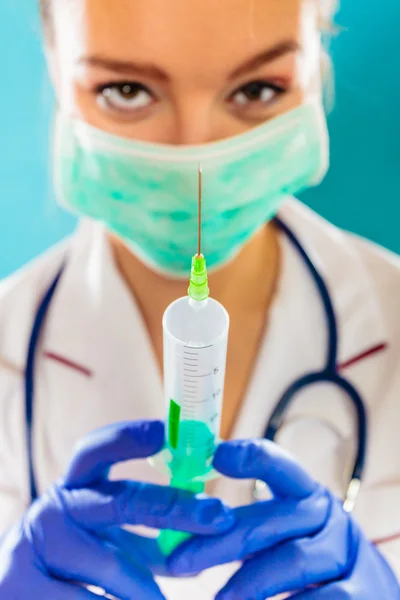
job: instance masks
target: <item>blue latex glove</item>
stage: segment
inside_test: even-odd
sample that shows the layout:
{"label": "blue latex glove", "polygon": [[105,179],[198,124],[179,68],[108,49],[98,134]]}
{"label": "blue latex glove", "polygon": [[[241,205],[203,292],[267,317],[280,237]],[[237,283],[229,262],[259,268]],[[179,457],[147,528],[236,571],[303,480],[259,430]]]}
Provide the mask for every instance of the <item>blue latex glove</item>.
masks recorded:
{"label": "blue latex glove", "polygon": [[203,539],[196,536],[177,549],[169,559],[170,570],[175,574],[190,574],[219,564],[239,560],[244,562],[242,566],[217,596],[217,600],[264,600],[281,593],[294,593],[291,600],[400,600],[400,587],[387,563],[377,550],[366,538],[351,516],[344,512],[341,504],[331,493],[314,482],[292,458],[273,443],[262,440],[224,443],[218,448],[214,462],[216,469],[229,477],[259,479],[268,484],[274,496],[271,500],[235,509],[237,520],[235,527],[225,534]]}
{"label": "blue latex glove", "polygon": [[107,476],[110,467],[117,462],[149,456],[160,450],[164,440],[164,430],[161,422],[135,422],[114,425],[100,430],[85,439],[78,448],[66,476],[31,506],[21,521],[3,537],[0,547],[0,598],[10,600],[27,600],[33,598],[44,600],[90,600],[98,597],[87,589],[89,585],[99,587],[120,600],[159,600],[163,598],[150,570],[145,564],[136,562],[116,544],[105,541],[109,529],[115,532],[118,526],[140,524],[157,528],[172,528],[205,534],[217,533],[233,524],[232,514],[222,503],[213,499],[200,498],[171,488],[129,481],[108,481]]}

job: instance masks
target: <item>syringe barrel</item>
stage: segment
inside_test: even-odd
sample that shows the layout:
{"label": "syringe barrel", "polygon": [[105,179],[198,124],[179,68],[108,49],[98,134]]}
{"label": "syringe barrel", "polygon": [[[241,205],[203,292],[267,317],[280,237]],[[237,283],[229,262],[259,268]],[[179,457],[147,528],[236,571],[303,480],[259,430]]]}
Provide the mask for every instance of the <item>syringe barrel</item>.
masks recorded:
{"label": "syringe barrel", "polygon": [[[212,457],[220,430],[225,375],[229,319],[228,313],[220,303],[212,298],[199,302],[185,296],[171,304],[165,312],[163,320],[164,344],[164,380],[168,419],[167,424],[167,444],[174,458],[176,467],[183,462],[190,467],[192,474],[201,477],[206,461]],[[186,473],[182,473],[182,478],[188,475],[186,467]]]}

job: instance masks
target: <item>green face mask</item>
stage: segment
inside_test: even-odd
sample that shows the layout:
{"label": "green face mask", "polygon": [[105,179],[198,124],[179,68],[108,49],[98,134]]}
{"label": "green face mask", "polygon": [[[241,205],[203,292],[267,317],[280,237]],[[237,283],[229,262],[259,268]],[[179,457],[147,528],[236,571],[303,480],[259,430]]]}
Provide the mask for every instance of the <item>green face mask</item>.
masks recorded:
{"label": "green face mask", "polygon": [[275,215],[284,199],[320,181],[326,172],[328,161],[328,141],[325,117],[320,102],[306,104],[245,133],[226,140],[198,146],[172,146],[132,141],[114,136],[63,115],[58,116],[55,155],[55,170],[56,192],[61,203],[77,214],[97,219],[123,240],[140,259],[155,270],[175,276],[187,276],[196,247],[198,214],[197,207],[198,163],[203,167],[202,246],[210,269],[219,267],[231,259],[260,227]]}

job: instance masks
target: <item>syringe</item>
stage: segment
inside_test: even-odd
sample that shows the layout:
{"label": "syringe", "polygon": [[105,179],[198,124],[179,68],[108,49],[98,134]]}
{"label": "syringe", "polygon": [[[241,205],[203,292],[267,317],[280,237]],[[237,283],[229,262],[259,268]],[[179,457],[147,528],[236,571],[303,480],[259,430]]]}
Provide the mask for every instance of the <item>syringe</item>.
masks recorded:
{"label": "syringe", "polygon": [[[166,432],[167,444],[164,459],[171,477],[171,486],[199,493],[204,491],[206,481],[214,477],[212,461],[220,431],[229,325],[229,315],[220,303],[209,297],[208,279],[205,259],[201,252],[202,169],[199,165],[198,177],[199,187],[198,201],[199,205],[198,252],[193,258],[188,295],[173,302],[167,309],[163,318],[164,352],[164,392],[168,412]],[[183,541],[188,538],[188,534],[165,530],[159,536],[160,547],[167,556]]]}

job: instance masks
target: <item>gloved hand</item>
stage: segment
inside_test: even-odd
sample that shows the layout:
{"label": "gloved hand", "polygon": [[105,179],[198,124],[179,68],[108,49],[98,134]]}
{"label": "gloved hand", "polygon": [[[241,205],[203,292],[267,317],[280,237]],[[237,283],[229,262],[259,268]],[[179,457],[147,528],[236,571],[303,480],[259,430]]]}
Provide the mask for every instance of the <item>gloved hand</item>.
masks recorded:
{"label": "gloved hand", "polygon": [[213,499],[201,498],[166,487],[127,481],[108,481],[107,476],[110,467],[117,462],[149,456],[160,450],[164,439],[163,425],[159,422],[135,422],[114,425],[102,429],[87,437],[78,448],[65,478],[52,487],[50,491],[33,504],[19,523],[3,537],[0,547],[0,598],[10,600],[27,600],[33,598],[44,600],[90,600],[99,597],[86,589],[89,585],[99,587],[120,600],[159,600],[164,598],[146,565],[135,562],[135,557],[128,557],[117,544],[106,541],[108,528],[115,532],[117,526],[125,524],[141,524],[156,528],[171,528],[204,534],[220,532],[233,524],[232,514],[222,503]]}
{"label": "gloved hand", "polygon": [[265,600],[278,594],[294,592],[292,600],[399,600],[400,587],[394,575],[382,556],[366,538],[357,524],[343,509],[341,504],[331,493],[314,482],[293,459],[273,443],[262,440],[224,443],[218,448],[214,461],[215,468],[229,477],[259,479],[267,483],[274,495],[273,499],[235,509],[237,522],[233,529],[225,534],[203,539],[196,536],[178,548],[169,559],[170,571],[177,575],[190,574],[219,564],[240,560],[244,563],[217,596],[217,600]]}

